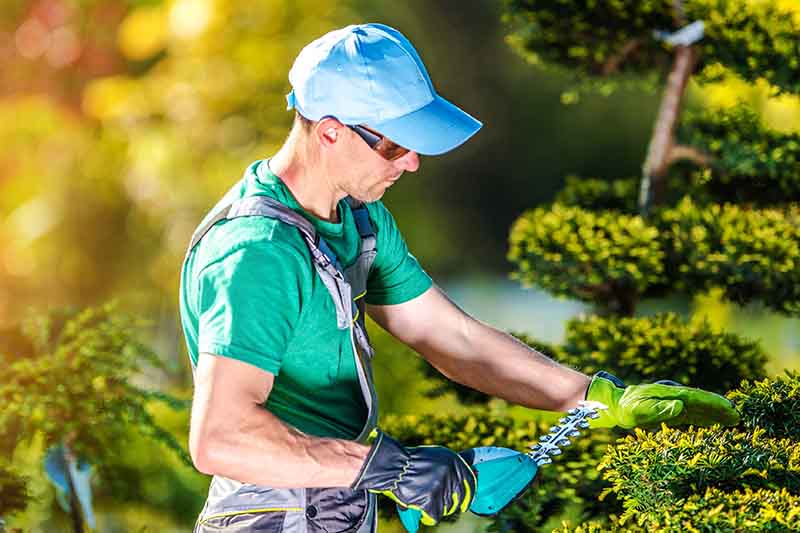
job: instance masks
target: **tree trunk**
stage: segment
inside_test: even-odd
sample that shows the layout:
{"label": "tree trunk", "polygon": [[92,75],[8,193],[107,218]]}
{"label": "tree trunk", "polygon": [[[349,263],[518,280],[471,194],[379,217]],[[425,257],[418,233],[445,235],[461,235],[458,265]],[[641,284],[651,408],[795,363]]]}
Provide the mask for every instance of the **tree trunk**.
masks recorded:
{"label": "tree trunk", "polygon": [[662,199],[664,186],[664,177],[669,166],[674,140],[674,130],[679,114],[683,95],[694,65],[695,54],[692,46],[678,46],[672,68],[667,81],[667,85],[663,96],[644,165],[639,200],[639,208],[642,216],[647,216],[651,206],[659,203]]}

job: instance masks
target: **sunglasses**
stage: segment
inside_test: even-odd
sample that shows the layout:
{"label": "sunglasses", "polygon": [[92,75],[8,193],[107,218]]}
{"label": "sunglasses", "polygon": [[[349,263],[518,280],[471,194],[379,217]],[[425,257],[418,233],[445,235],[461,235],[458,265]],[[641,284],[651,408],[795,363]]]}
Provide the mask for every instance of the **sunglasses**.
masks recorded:
{"label": "sunglasses", "polygon": [[410,150],[395,143],[379,133],[364,126],[358,125],[348,125],[348,127],[361,137],[367,144],[372,149],[385,159],[391,161],[395,160],[407,154]]}

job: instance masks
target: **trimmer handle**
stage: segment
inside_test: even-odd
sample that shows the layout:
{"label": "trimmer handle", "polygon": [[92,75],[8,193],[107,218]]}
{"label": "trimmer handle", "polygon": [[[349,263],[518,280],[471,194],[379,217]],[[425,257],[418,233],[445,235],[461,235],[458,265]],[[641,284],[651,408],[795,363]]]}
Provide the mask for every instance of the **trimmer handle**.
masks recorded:
{"label": "trimmer handle", "polygon": [[[469,508],[473,513],[482,516],[491,516],[499,512],[524,493],[533,481],[538,470],[538,465],[529,455],[506,448],[494,447],[480,447],[461,451],[460,455],[470,464],[476,474],[477,480],[476,492]],[[419,510],[397,506],[401,521],[409,533],[418,533],[421,515]]]}

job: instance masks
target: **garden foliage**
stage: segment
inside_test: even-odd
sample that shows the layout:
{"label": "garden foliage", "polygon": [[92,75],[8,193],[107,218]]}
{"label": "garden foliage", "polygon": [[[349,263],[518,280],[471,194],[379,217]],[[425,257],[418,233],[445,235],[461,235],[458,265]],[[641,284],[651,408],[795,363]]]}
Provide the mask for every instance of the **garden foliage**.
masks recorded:
{"label": "garden foliage", "polygon": [[11,466],[6,460],[0,460],[0,517],[20,511],[26,507],[29,497],[25,478],[16,473]]}
{"label": "garden foliage", "polygon": [[[505,19],[515,27],[509,39],[513,47],[531,62],[579,74],[585,80],[618,73],[629,73],[647,79],[657,78],[671,61],[670,46],[654,38],[654,30],[674,31],[675,12],[673,0],[622,0],[605,2],[589,0],[505,0]],[[800,32],[800,19],[786,2],[735,0],[686,0],[682,2],[685,21],[703,20],[705,25],[705,36],[697,45],[701,52],[701,68],[706,65],[713,67],[721,65],[747,81],[766,80],[778,90],[795,93],[800,92],[800,44],[795,36]]]}
{"label": "garden foliage", "polygon": [[[684,322],[676,313],[662,313],[653,316],[639,317],[604,317],[594,315],[571,320],[566,324],[566,341],[551,352],[544,352],[561,362],[590,374],[603,370],[609,371],[627,383],[653,382],[666,376],[675,381],[723,394],[735,387],[745,378],[757,378],[765,376],[766,355],[758,343],[732,334],[716,331],[705,321]],[[534,348],[541,344],[523,335],[519,336]]]}
{"label": "garden foliage", "polygon": [[749,105],[740,102],[731,108],[686,111],[677,133],[680,142],[700,150],[712,158],[710,166],[695,174],[696,192],[716,202],[723,201],[764,205],[784,204],[789,201],[800,201],[800,176],[796,173],[800,159],[800,134],[793,132],[779,132],[765,126],[757,112]]}
{"label": "garden foliage", "polygon": [[51,309],[45,312],[30,312],[17,326],[3,335],[0,362],[5,369],[0,389],[0,444],[0,490],[11,494],[6,512],[20,511],[24,489],[11,470],[2,468],[3,461],[10,461],[17,447],[41,443],[45,448],[66,444],[77,458],[95,466],[102,480],[108,483],[116,482],[125,475],[110,466],[118,464],[133,434],[140,434],[160,443],[173,452],[187,464],[191,464],[188,454],[171,433],[156,423],[149,409],[154,401],[176,409],[185,407],[185,403],[163,393],[142,388],[133,380],[147,365],[163,370],[164,364],[154,351],[139,340],[140,329],[150,322],[122,312],[115,301],[81,310],[70,308]]}
{"label": "garden foliage", "polygon": [[675,206],[660,208],[649,220],[611,210],[599,211],[554,204],[548,208],[540,207],[524,213],[515,223],[511,230],[509,258],[516,266],[513,276],[527,286],[536,285],[553,293],[595,304],[600,309],[630,314],[640,298],[661,295],[669,290],[692,293],[721,287],[725,298],[742,305],[757,301],[777,311],[792,315],[800,314],[800,231],[800,209],[796,206],[755,210],[731,204],[698,205],[688,196]]}
{"label": "garden foliage", "polygon": [[786,375],[759,381],[744,380],[740,388],[730,393],[729,398],[737,404],[742,417],[742,425],[752,432],[761,427],[768,437],[789,438],[800,442],[800,377],[797,373],[787,372]]}

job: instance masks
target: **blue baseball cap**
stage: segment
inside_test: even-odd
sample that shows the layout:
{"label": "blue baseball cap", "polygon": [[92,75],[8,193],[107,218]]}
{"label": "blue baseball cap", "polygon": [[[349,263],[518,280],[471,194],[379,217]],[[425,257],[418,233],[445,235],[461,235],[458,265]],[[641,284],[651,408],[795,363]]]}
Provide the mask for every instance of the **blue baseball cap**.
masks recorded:
{"label": "blue baseball cap", "polygon": [[398,144],[424,155],[438,155],[451,150],[462,144],[479,130],[482,123],[437,94],[424,66],[412,44],[398,31],[386,25],[370,23],[350,26],[329,32],[302,49],[288,74],[293,90],[287,95],[288,109],[296,109],[303,117],[316,121],[330,115],[346,125],[363,124],[379,132]]}

